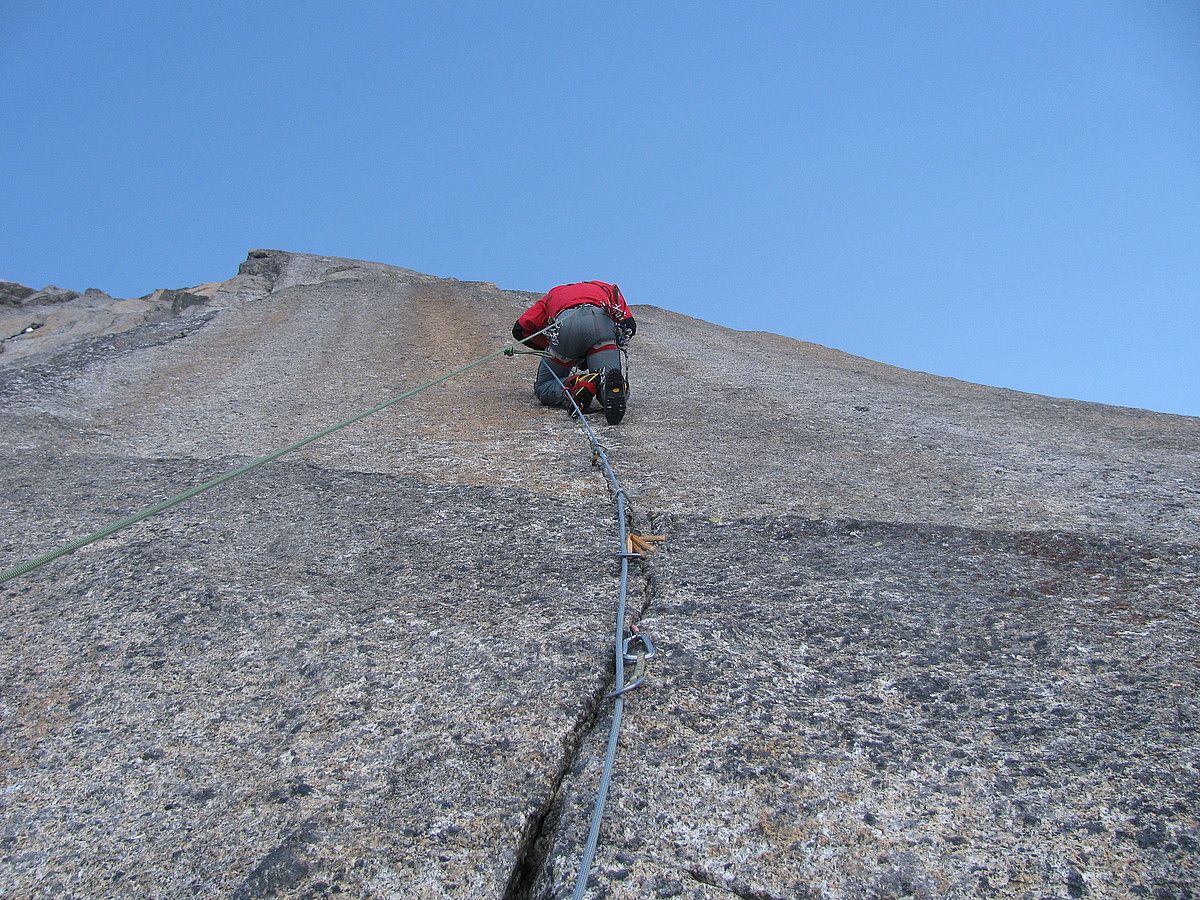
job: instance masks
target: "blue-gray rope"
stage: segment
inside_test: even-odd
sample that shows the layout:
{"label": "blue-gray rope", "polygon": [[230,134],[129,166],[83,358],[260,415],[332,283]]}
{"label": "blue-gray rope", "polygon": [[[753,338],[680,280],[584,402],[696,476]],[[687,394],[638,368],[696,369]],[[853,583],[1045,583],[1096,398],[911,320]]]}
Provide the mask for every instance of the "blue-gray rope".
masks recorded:
{"label": "blue-gray rope", "polygon": [[[206,491],[210,490],[383,410],[515,349],[518,344],[510,342],[501,348],[478,358],[445,374],[294,442],[201,484],[87,535],[0,572],[0,584],[27,574],[55,560],[130,527]],[[526,338],[535,337],[552,328],[553,324]]]}
{"label": "blue-gray rope", "polygon": [[[519,344],[509,343],[503,347],[350,417],[307,436],[99,530],[25,562],[0,572],[0,584],[29,573],[55,560],[128,528],[204,492],[220,486],[253,470],[502,355],[512,356]],[[587,840],[573,896],[577,900],[583,896],[596,849],[612,773],[623,712],[624,694],[628,687],[624,680],[624,626],[628,587],[628,563],[630,556],[626,551],[626,495],[594,430],[559,377],[551,370],[575,410],[576,416],[587,435],[613,492],[619,529],[620,555],[620,585],[615,620],[614,653],[614,708],[604,764]],[[526,337],[524,342],[549,330],[557,323],[552,323],[545,328]]]}
{"label": "blue-gray rope", "polygon": [[626,506],[626,494],[596,434],[572,395],[558,375],[547,367],[563,389],[574,410],[575,416],[583,428],[602,467],[613,494],[619,529],[620,557],[620,572],[619,593],[615,617],[613,697],[614,705],[605,758],[591,819],[589,832],[573,892],[573,900],[581,900],[586,888],[598,842],[608,790],[610,786],[623,712],[625,686],[624,675],[624,636],[628,581],[628,567],[630,555],[627,551]]}

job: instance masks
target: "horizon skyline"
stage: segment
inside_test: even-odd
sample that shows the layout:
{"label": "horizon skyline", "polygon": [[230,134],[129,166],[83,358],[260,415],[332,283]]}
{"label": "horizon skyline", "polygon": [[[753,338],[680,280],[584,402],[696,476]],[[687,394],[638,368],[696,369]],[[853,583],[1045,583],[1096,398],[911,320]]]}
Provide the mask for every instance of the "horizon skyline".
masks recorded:
{"label": "horizon skyline", "polygon": [[[650,306],[730,330],[748,334],[767,334],[821,347],[859,359],[909,372],[958,381],[974,385],[1070,402],[1091,404],[1191,418],[1200,418],[1200,413],[1184,413],[1046,393],[972,380],[949,374],[898,365],[884,360],[858,354],[846,349],[792,335],[760,328],[744,328],[711,319],[705,319],[682,310],[658,304],[629,301],[631,306]],[[255,250],[272,250],[298,255],[307,255],[381,264],[441,279],[470,283],[493,284],[501,291],[540,294],[543,290],[507,286],[486,278],[471,279],[424,271],[397,263],[309,251],[288,250],[284,247],[247,247],[247,254]],[[163,288],[181,290],[227,279],[212,279],[187,285],[159,285],[139,294],[122,295],[114,294],[97,285],[78,287],[48,282],[43,285],[25,285],[41,289],[52,286],[82,292],[93,288],[103,291],[116,299],[132,299],[145,297]],[[12,281],[7,279],[0,272],[0,281]]]}
{"label": "horizon skyline", "polygon": [[1200,85],[1200,6],[1188,3],[972,4],[927,0],[904,5],[787,3],[586,7],[536,2],[516,10],[479,3],[370,4],[339,11],[309,1],[290,5],[214,3],[201,12],[135,0],[116,12],[99,3],[20,5],[0,3],[0,107],[15,136],[0,146],[0,278],[136,297],[170,284],[220,280],[227,262],[253,245],[382,262],[531,292],[590,277],[619,282],[633,304],[644,301],[729,327],[778,333],[905,369],[1036,394],[1200,417]]}

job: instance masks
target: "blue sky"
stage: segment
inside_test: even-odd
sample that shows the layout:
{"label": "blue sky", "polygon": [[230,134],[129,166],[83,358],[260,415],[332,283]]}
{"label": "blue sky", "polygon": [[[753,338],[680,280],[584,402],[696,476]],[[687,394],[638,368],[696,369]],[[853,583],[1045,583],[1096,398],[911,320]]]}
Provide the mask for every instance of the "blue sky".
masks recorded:
{"label": "blue sky", "polygon": [[129,295],[227,277],[254,245],[349,256],[528,290],[593,277],[619,281],[628,296],[736,327],[771,330],[905,367],[1036,392],[1200,416],[1200,4],[1190,2],[718,3],[61,3],[0,1],[0,278]]}

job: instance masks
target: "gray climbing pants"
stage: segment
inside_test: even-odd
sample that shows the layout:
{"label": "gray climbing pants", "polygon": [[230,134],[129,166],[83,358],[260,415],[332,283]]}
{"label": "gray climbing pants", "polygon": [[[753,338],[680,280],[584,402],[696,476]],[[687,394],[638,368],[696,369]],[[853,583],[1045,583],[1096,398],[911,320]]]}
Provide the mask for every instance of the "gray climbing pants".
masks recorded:
{"label": "gray climbing pants", "polygon": [[548,351],[551,355],[540,360],[534,387],[535,394],[543,404],[552,406],[569,405],[555,376],[564,381],[575,366],[597,372],[606,369],[619,369],[621,364],[620,353],[617,344],[617,326],[602,309],[594,306],[581,306],[569,309],[559,316],[560,326],[553,332]]}

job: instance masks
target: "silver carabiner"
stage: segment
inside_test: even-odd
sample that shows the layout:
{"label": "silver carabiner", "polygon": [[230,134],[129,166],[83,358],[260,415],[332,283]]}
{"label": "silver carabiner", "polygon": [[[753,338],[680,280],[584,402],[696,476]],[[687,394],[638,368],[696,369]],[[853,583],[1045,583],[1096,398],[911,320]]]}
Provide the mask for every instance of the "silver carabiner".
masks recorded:
{"label": "silver carabiner", "polygon": [[631,646],[634,641],[639,641],[643,644],[644,658],[648,660],[653,659],[656,655],[656,650],[652,641],[648,634],[640,631],[624,639],[622,649],[624,661],[628,663],[636,663],[638,659],[637,652],[631,652]]}

